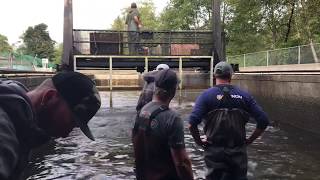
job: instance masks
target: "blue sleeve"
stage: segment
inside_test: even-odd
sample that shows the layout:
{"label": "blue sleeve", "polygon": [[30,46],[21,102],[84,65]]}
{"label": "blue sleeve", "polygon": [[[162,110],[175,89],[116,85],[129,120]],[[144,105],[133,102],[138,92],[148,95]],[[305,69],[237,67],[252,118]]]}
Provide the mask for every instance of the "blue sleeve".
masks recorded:
{"label": "blue sleeve", "polygon": [[204,117],[208,112],[208,108],[209,109],[207,101],[208,99],[207,91],[203,93],[197,98],[195,105],[189,118],[189,124],[196,126],[201,123],[201,122]]}
{"label": "blue sleeve", "polygon": [[248,105],[249,109],[248,110],[249,114],[254,118],[257,123],[257,128],[262,129],[267,129],[265,128],[269,125],[269,121],[266,114],[262,109],[257,103],[255,99],[251,96],[249,98]]}

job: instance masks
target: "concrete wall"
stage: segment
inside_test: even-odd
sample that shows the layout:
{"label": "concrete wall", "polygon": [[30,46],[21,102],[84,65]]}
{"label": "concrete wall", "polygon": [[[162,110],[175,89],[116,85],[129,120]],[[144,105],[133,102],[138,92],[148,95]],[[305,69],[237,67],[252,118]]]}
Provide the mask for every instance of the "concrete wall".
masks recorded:
{"label": "concrete wall", "polygon": [[236,74],[234,77],[233,83],[250,92],[262,106],[268,114],[270,119],[271,120],[277,123],[286,124],[320,135],[320,75],[300,75],[280,74],[276,75],[264,74],[257,74],[253,75],[247,74]]}
{"label": "concrete wall", "polygon": [[13,80],[18,81],[25,85],[28,89],[32,89],[39,85],[40,84],[46,79],[52,76],[30,76],[28,77],[14,77],[0,78],[2,80]]}

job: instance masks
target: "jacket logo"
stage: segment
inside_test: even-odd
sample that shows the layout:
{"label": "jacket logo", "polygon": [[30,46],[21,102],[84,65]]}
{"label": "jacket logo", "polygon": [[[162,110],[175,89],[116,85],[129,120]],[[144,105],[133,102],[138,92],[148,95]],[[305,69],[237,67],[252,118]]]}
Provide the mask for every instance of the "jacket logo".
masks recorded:
{"label": "jacket logo", "polygon": [[223,97],[223,95],[217,95],[216,98],[220,101]]}

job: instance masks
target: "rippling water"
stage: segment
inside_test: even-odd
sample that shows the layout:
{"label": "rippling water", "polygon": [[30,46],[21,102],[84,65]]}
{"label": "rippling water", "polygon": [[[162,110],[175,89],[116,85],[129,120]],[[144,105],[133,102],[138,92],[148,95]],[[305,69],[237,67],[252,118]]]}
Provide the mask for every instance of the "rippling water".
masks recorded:
{"label": "rippling water", "polygon": [[[113,108],[109,108],[109,93],[101,93],[103,101],[102,107],[89,125],[97,141],[90,141],[83,135],[79,129],[75,129],[68,138],[58,139],[46,145],[35,152],[27,172],[31,176],[27,179],[41,179],[45,180],[54,179],[76,179],[81,180],[90,179],[94,180],[115,179],[134,179],[132,145],[130,140],[131,130],[135,113],[135,107],[139,92],[131,91],[113,92]],[[269,127],[264,136],[248,147],[249,162],[248,175],[249,179],[266,179],[274,180],[278,179],[316,180],[320,180],[320,156],[318,153],[320,149],[319,140],[306,134],[297,133],[295,130],[288,129],[285,131],[277,128]],[[186,128],[185,138],[187,150],[192,160],[194,174],[197,179],[203,179],[205,173],[205,169],[202,154],[202,149],[196,146],[190,134]],[[191,111],[194,99],[200,93],[196,92],[183,92],[180,100],[176,98],[171,107],[175,108],[181,114],[183,119],[187,119],[188,115]],[[250,134],[256,125],[253,124],[247,124],[248,134]]]}

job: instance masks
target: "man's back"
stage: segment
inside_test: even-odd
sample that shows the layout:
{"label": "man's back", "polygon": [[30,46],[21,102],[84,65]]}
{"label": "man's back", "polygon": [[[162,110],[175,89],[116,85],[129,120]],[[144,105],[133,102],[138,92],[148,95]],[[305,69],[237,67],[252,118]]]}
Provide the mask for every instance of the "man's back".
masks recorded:
{"label": "man's back", "polygon": [[[143,150],[143,164],[141,168],[143,169],[143,174],[144,178],[149,179],[155,180],[166,179],[179,179],[176,172],[174,162],[172,158],[170,149],[173,148],[173,149],[184,148],[184,140],[183,123],[178,114],[173,111],[169,109],[159,113],[155,118],[151,119],[150,124],[150,129],[147,128],[145,138],[144,147],[137,147],[140,154]],[[160,108],[160,104],[156,102],[150,102],[142,108],[139,118],[147,118],[155,111]],[[140,122],[137,126],[141,126]]]}
{"label": "man's back", "polygon": [[138,29],[138,25],[135,21],[134,18],[135,16],[139,18],[140,16],[139,11],[135,8],[131,8],[133,9],[130,9],[127,15],[126,23],[128,26],[128,31],[138,31],[139,27]]}
{"label": "man's back", "polygon": [[[191,124],[198,125],[207,114],[211,111],[222,108],[237,108],[247,112],[256,120],[259,126],[265,126],[269,123],[265,113],[262,109],[256,102],[254,98],[248,93],[235,86],[229,85],[218,85],[203,92],[198,98],[194,109],[190,116],[189,123]],[[230,89],[231,102],[226,104],[227,103],[220,103],[223,97],[223,93],[222,88],[224,87],[229,87]]]}

